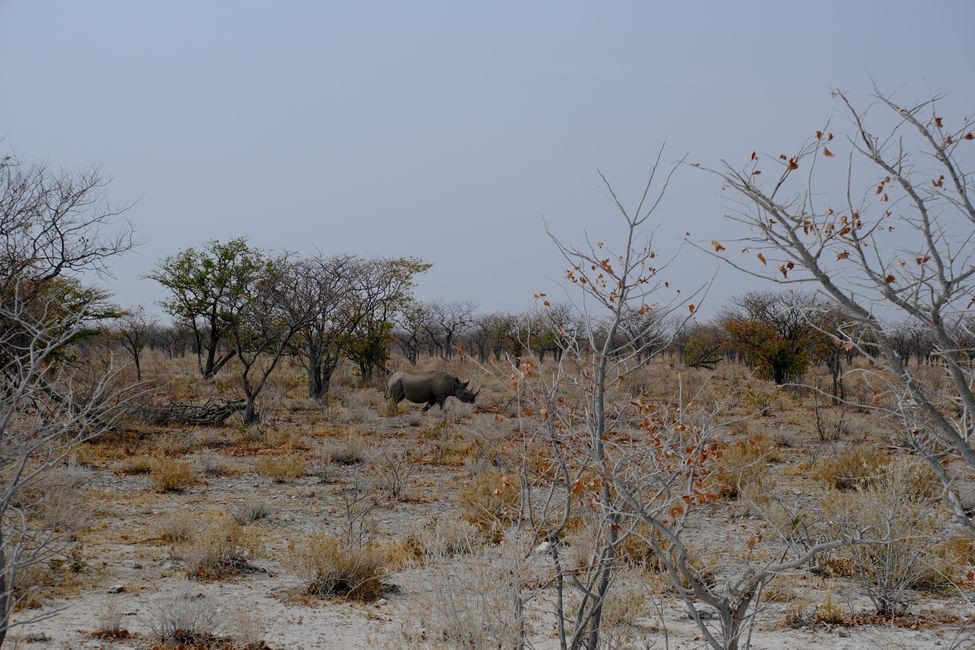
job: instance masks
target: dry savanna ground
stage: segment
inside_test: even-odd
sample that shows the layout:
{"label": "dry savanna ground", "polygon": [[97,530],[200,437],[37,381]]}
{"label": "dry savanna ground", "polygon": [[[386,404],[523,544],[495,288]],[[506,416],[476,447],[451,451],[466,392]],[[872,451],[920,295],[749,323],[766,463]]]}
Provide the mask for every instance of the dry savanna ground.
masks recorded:
{"label": "dry savanna ground", "polygon": [[[474,407],[450,399],[445,414],[406,403],[388,413],[380,389],[360,386],[351,367],[341,367],[326,406],[308,399],[301,368],[281,367],[263,397],[262,424],[246,427],[232,420],[220,428],[155,426],[131,418],[121,430],[86,444],[50,479],[49,488],[63,491],[63,507],[75,511],[80,529],[65,553],[38,566],[23,580],[25,599],[14,620],[55,615],[11,631],[20,642],[59,648],[150,648],[155,647],[248,648],[488,647],[511,626],[509,586],[516,579],[527,589],[545,585],[550,558],[543,553],[520,558],[517,540],[497,526],[518,502],[517,469],[526,449],[508,368],[481,368],[472,362],[423,360],[420,365],[446,368],[484,389]],[[863,409],[818,404],[808,391],[779,390],[732,363],[711,371],[686,369],[654,360],[627,387],[663,398],[679,387],[722,406],[730,423],[723,431],[726,488],[692,536],[704,571],[712,559],[774,557],[786,548],[776,531],[790,527],[784,516],[816,517],[818,526],[859,516],[865,521],[895,503],[905,543],[887,563],[916,558],[905,588],[910,607],[901,616],[878,616],[863,584],[876,576],[878,559],[842,548],[778,577],[763,592],[751,644],[758,648],[952,647],[966,643],[966,628],[974,624],[971,541],[957,532],[923,472],[893,446],[885,424]],[[698,629],[653,560],[626,548],[604,622],[606,647],[703,648]],[[157,405],[236,396],[234,367],[227,367],[212,383],[199,380],[193,358],[169,360],[153,352],[144,364],[144,378],[158,388],[149,399]],[[557,647],[549,597],[542,592],[526,611],[526,624],[535,648]],[[565,558],[586,544],[582,524],[561,539]],[[872,490],[903,464],[897,475],[918,474],[914,484]],[[852,377],[849,390],[867,401],[871,388]]]}

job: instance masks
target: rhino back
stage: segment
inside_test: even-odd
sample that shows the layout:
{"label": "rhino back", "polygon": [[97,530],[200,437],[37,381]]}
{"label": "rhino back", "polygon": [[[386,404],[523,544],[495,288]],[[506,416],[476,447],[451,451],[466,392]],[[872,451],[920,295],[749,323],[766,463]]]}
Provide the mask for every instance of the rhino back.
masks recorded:
{"label": "rhino back", "polygon": [[444,398],[453,394],[456,381],[454,377],[442,372],[430,371],[432,372],[408,373],[403,373],[401,384],[408,399],[415,402],[427,401]]}

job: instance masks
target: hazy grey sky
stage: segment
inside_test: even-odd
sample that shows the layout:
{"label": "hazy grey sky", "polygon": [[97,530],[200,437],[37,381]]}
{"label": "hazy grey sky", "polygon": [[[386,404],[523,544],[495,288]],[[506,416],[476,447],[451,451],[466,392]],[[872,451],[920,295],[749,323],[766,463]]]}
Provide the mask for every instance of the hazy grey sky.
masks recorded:
{"label": "hazy grey sky", "polygon": [[[129,215],[145,245],[115,265],[118,279],[106,282],[123,305],[152,305],[162,296],[157,284],[141,278],[159,258],[208,239],[246,235],[255,245],[277,249],[423,257],[435,264],[418,289],[422,299],[476,300],[484,310],[528,308],[533,294],[562,276],[563,265],[544,233],[542,216],[568,240],[618,227],[594,170],[606,171],[624,198],[633,199],[649,162],[664,140],[669,161],[687,152],[694,161],[743,160],[751,150],[790,150],[839,108],[828,92],[838,86],[862,98],[874,80],[911,98],[946,92],[945,115],[974,112],[975,2],[783,2],[307,2],[0,0],[0,149],[71,170],[97,165],[112,179],[107,193],[117,201],[137,201]],[[662,209],[661,249],[672,248],[686,229],[709,239],[733,231],[722,218],[720,185],[702,172],[681,171]],[[714,274],[715,261],[689,251],[681,256],[680,280],[689,286]],[[711,311],[727,296],[755,284],[725,267],[711,295]]]}

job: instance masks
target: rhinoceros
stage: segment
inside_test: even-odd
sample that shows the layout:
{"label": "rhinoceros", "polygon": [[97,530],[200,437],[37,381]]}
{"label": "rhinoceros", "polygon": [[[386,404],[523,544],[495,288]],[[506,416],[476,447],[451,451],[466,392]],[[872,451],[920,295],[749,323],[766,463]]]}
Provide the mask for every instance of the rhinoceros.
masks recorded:
{"label": "rhinoceros", "polygon": [[405,399],[415,403],[425,403],[424,412],[437,403],[443,411],[445,402],[448,397],[453,396],[462,402],[473,404],[480,390],[472,393],[468,388],[470,381],[462,382],[458,377],[437,371],[412,373],[400,371],[391,376],[387,384],[385,395],[394,405]]}

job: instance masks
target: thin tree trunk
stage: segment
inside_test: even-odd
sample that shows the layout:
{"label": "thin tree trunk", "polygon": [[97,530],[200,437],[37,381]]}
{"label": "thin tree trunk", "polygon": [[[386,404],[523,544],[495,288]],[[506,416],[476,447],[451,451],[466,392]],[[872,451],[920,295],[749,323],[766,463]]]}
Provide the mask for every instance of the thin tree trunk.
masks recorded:
{"label": "thin tree trunk", "polygon": [[10,620],[11,608],[12,585],[8,583],[8,577],[9,573],[7,563],[7,558],[4,549],[2,531],[0,531],[0,648],[4,644]]}

